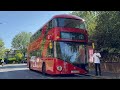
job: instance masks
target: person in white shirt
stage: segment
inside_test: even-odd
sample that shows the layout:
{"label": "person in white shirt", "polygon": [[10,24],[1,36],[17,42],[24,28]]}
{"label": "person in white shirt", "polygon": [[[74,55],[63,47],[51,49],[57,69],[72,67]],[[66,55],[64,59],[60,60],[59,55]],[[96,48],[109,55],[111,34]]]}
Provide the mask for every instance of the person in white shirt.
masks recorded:
{"label": "person in white shirt", "polygon": [[[98,53],[96,49],[95,52],[93,55],[93,61],[95,65],[95,71],[97,77],[98,73],[101,77],[101,71],[100,62],[100,58],[101,56],[99,52]],[[99,70],[99,71],[98,72],[98,70]]]}

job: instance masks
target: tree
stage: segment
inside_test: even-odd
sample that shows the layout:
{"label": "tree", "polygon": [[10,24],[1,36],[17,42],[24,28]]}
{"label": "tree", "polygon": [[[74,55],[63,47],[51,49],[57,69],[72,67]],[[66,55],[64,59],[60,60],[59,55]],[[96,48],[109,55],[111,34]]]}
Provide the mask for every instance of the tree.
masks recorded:
{"label": "tree", "polygon": [[16,51],[15,57],[18,62],[21,60],[22,60],[23,56],[24,55],[20,52],[22,51]]}
{"label": "tree", "polygon": [[10,49],[5,49],[5,57],[8,61],[8,57],[9,55]]}
{"label": "tree", "polygon": [[4,43],[2,39],[0,39],[0,47],[3,47],[4,45]]}
{"label": "tree", "polygon": [[93,37],[96,41],[97,46],[96,48],[102,51],[106,50],[110,53],[120,53],[120,27],[119,29],[120,25],[120,12],[118,11],[102,11],[100,12],[99,13],[99,14],[97,18],[97,25],[95,29],[95,33],[94,33]]}
{"label": "tree", "polygon": [[87,28],[89,36],[89,39],[92,40],[93,39],[92,36],[94,32],[95,28],[97,24],[96,19],[97,19],[97,15],[100,14],[96,11],[74,11],[70,14],[78,16],[84,19],[86,23]]}
{"label": "tree", "polygon": [[14,49],[21,50],[24,56],[24,58],[27,50],[28,43],[30,42],[30,38],[32,34],[33,33],[28,32],[30,33],[24,32],[22,32],[18,34],[13,38],[12,42],[12,46]]}
{"label": "tree", "polygon": [[0,39],[0,58],[3,58],[4,56],[5,50],[4,43],[2,39]]}

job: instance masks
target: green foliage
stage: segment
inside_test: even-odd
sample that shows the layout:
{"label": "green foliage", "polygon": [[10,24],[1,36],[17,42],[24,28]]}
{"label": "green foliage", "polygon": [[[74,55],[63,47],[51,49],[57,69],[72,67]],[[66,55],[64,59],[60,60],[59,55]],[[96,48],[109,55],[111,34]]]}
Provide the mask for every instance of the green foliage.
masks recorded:
{"label": "green foliage", "polygon": [[120,51],[120,27],[119,29],[120,25],[120,12],[118,11],[108,11],[104,12],[106,11],[101,12],[103,11],[99,12],[99,14],[97,20],[97,25],[95,29],[95,33],[94,33],[93,37],[95,40],[97,44],[96,47],[97,45],[96,49],[97,48],[100,50],[106,50],[110,53],[119,53]]}
{"label": "green foliage", "polygon": [[4,56],[5,50],[4,43],[2,39],[0,39],[0,58],[3,58]]}
{"label": "green foliage", "polygon": [[14,57],[10,58],[8,58],[8,63],[11,64],[14,62],[17,62],[16,58]]}
{"label": "green foliage", "polygon": [[9,61],[16,61],[16,58],[14,57],[12,58],[8,58]]}
{"label": "green foliage", "polygon": [[19,61],[23,59],[23,54],[19,52],[18,51],[15,55],[16,60]]}
{"label": "green foliage", "polygon": [[0,63],[2,59],[3,59],[5,58],[0,58]]}
{"label": "green foliage", "polygon": [[0,47],[3,47],[4,45],[4,43],[2,39],[0,39]]}
{"label": "green foliage", "polygon": [[12,42],[12,46],[14,49],[21,50],[25,57],[25,54],[27,50],[28,43],[30,42],[30,38],[32,34],[30,33],[24,32],[22,32],[18,34],[13,38]]}
{"label": "green foliage", "polygon": [[5,58],[7,58],[7,60],[9,55],[10,49],[6,49],[4,50],[5,54]]}

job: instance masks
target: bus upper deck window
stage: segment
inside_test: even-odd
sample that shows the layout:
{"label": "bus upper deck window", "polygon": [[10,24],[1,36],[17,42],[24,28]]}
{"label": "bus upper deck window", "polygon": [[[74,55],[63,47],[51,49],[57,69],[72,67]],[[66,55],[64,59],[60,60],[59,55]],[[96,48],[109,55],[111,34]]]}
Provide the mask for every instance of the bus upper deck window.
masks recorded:
{"label": "bus upper deck window", "polygon": [[53,28],[57,26],[57,21],[58,20],[54,19],[52,21],[52,28]]}
{"label": "bus upper deck window", "polygon": [[84,21],[80,21],[79,19],[67,18],[60,18],[56,19],[58,20],[58,26],[60,27],[64,27],[65,29],[65,27],[69,28],[73,28],[86,29]]}

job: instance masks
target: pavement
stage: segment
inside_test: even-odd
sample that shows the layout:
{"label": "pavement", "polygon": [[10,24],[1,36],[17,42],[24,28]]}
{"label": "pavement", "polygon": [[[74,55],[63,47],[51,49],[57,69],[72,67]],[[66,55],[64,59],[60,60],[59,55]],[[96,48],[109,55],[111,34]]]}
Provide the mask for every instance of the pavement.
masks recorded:
{"label": "pavement", "polygon": [[107,72],[103,71],[102,70],[102,75],[101,76],[97,76],[95,75],[95,71],[91,70],[90,70],[88,75],[95,77],[99,79],[120,79],[120,73]]}

